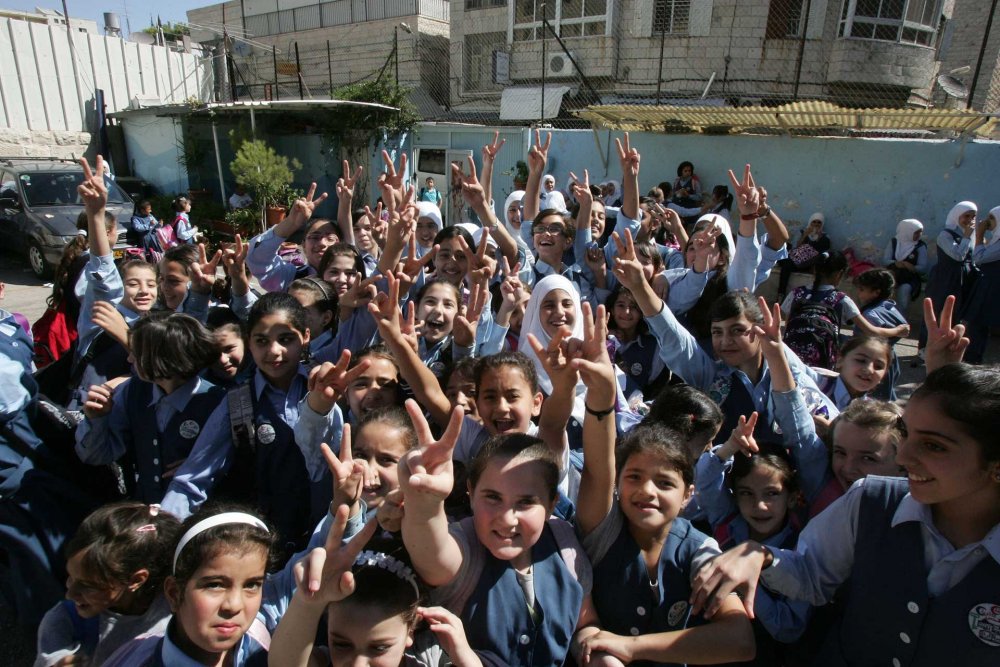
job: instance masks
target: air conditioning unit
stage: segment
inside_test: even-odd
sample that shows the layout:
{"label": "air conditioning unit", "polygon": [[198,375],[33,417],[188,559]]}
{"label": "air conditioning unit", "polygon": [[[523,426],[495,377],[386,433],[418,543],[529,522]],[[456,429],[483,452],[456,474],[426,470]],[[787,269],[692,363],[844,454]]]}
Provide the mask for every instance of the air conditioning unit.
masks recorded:
{"label": "air conditioning unit", "polygon": [[577,74],[576,69],[566,52],[560,50],[556,53],[548,54],[546,62],[546,78],[569,78],[573,77]]}

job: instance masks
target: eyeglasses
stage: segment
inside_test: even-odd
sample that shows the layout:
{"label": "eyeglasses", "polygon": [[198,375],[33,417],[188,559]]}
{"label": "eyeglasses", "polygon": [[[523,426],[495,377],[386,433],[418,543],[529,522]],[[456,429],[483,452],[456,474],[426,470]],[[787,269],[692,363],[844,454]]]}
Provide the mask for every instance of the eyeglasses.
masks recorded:
{"label": "eyeglasses", "polygon": [[540,225],[533,227],[532,232],[537,235],[547,233],[553,235],[561,235],[565,234],[565,226],[560,224],[555,223],[548,225]]}

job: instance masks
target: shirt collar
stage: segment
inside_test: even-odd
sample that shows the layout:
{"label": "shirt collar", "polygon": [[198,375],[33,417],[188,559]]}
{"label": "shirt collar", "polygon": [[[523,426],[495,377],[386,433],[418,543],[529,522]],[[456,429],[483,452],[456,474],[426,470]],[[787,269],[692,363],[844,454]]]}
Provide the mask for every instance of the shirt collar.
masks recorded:
{"label": "shirt collar", "polygon": [[207,384],[201,377],[196,375],[171,393],[167,394],[154,382],[153,387],[152,395],[149,406],[154,406],[163,400],[171,407],[178,412],[183,411],[193,395],[200,393],[203,383]]}
{"label": "shirt collar", "polygon": [[[254,393],[256,398],[260,399],[265,389],[269,389],[274,392],[285,394],[285,393],[270,383],[258,367],[254,374]],[[297,373],[287,393],[291,393],[295,388],[298,382],[304,382],[308,379],[309,369],[300,363]]]}
{"label": "shirt collar", "polygon": [[[923,524],[936,538],[947,541],[945,537],[940,533],[934,524],[930,507],[916,500],[908,493],[901,501],[891,521],[891,527],[907,522],[917,522]],[[956,551],[966,551],[982,546],[996,562],[1000,564],[1000,524],[996,524],[981,541],[967,545]]]}
{"label": "shirt collar", "polygon": [[[162,663],[171,667],[203,667],[202,663],[193,659],[183,652],[171,639],[171,633],[175,631],[173,619],[164,634],[161,652]],[[231,664],[238,665],[243,664],[246,651],[250,637],[245,633],[236,648],[236,655]]]}

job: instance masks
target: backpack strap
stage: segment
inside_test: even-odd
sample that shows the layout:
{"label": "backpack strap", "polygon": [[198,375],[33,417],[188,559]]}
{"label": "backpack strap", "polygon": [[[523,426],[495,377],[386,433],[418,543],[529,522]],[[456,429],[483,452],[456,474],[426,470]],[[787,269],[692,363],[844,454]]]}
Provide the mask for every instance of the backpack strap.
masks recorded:
{"label": "backpack strap", "polygon": [[239,453],[247,449],[252,455],[256,450],[256,440],[255,419],[251,383],[247,382],[227,391],[230,426],[233,444]]}

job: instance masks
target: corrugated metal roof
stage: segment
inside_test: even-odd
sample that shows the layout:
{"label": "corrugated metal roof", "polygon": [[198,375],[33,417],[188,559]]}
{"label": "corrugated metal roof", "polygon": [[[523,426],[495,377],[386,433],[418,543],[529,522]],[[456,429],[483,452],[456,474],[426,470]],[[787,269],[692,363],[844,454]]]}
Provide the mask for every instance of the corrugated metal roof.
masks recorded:
{"label": "corrugated metal roof", "polygon": [[619,105],[594,105],[575,113],[577,116],[605,128],[633,131],[665,131],[675,127],[688,127],[699,132],[709,128],[728,127],[730,132],[738,132],[750,128],[766,127],[786,129],[805,129],[838,128],[860,130],[947,130],[989,136],[1000,120],[997,116],[973,111],[945,109],[892,109],[888,108],[862,109],[844,108],[825,101],[802,101],[775,107],[743,107]]}

